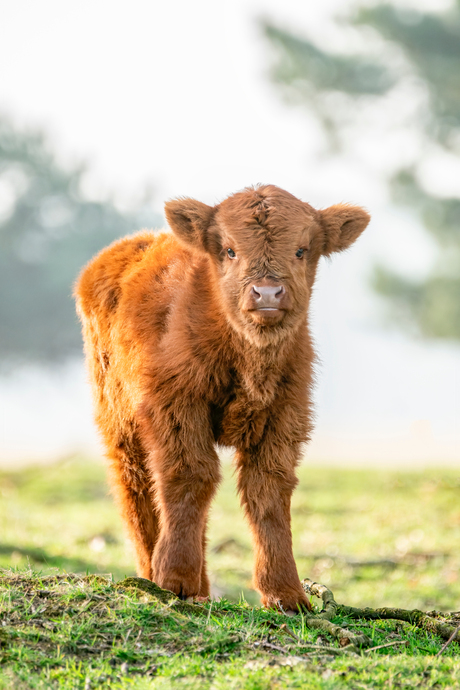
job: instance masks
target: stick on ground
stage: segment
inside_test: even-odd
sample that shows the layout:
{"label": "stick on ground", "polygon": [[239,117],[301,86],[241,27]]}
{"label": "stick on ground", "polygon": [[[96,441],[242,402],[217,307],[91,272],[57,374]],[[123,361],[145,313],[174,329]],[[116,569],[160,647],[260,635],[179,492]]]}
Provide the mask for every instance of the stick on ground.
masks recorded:
{"label": "stick on ground", "polygon": [[448,615],[435,618],[417,609],[411,610],[396,608],[360,608],[340,605],[335,602],[333,594],[326,586],[313,582],[307,578],[301,582],[306,593],[322,599],[323,603],[323,610],[318,614],[306,614],[308,628],[319,628],[329,633],[340,640],[343,633],[343,637],[350,639],[350,643],[363,647],[368,647],[371,641],[366,635],[354,636],[350,632],[331,623],[332,628],[322,627],[320,620],[327,622],[336,615],[344,616],[355,619],[376,620],[396,620],[406,622],[438,635],[447,641],[444,648],[454,640],[460,640],[460,626],[453,626],[447,621]]}

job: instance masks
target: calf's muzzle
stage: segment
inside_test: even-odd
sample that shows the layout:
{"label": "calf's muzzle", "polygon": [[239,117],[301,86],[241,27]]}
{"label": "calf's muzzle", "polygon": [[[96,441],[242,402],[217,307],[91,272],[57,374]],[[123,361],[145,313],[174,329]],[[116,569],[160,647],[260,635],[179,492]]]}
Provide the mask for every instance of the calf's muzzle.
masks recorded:
{"label": "calf's muzzle", "polygon": [[250,298],[254,309],[261,310],[269,310],[273,309],[277,310],[282,308],[282,301],[286,291],[283,285],[265,285],[259,286],[253,285],[250,292]]}

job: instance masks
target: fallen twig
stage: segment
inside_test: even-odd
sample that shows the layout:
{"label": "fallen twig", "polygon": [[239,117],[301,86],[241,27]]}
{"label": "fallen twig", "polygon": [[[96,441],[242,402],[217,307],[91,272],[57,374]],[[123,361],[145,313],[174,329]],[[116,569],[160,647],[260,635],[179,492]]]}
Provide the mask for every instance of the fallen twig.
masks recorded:
{"label": "fallen twig", "polygon": [[[322,627],[314,623],[315,619],[322,618],[328,619],[336,615],[346,616],[355,619],[378,620],[386,620],[390,619],[404,621],[423,629],[436,634],[449,641],[460,639],[460,626],[456,628],[443,619],[434,618],[416,609],[408,610],[397,608],[386,608],[373,609],[368,607],[364,608],[359,608],[342,605],[338,605],[334,600],[333,594],[327,587],[313,582],[307,578],[301,582],[307,594],[312,594],[322,599],[324,607],[320,614],[306,614],[308,627]],[[357,637],[366,638],[357,643],[363,647],[368,646],[369,638],[363,635]],[[340,635],[339,631],[331,632],[335,638]],[[327,632],[327,628],[322,628]]]}
{"label": "fallen twig", "polygon": [[[323,645],[305,643],[301,642],[300,645],[296,645],[295,649],[302,649],[316,651],[320,651],[326,654],[340,655],[346,653],[354,652],[355,653],[360,653],[354,645],[348,645],[343,648],[339,648]],[[253,646],[258,647],[263,647],[284,653],[284,654],[289,655],[292,647],[284,648],[264,640],[255,642]]]}
{"label": "fallen twig", "polygon": [[263,647],[267,648],[272,649],[275,651],[278,651],[284,654],[289,654],[289,650],[287,649],[274,644],[267,641],[261,640],[263,641],[258,641],[254,642],[254,647]]}
{"label": "fallen twig", "polygon": [[459,638],[460,624],[459,624],[456,629],[454,629],[451,635],[447,641],[436,655],[436,657],[439,657],[452,642],[456,637]]}
{"label": "fallen twig", "polygon": [[453,639],[460,638],[457,630],[445,620],[439,620],[431,617],[419,610],[408,610],[397,608],[382,608],[378,609],[366,608],[362,609],[358,608],[340,605],[337,610],[340,615],[370,620],[386,620],[390,619],[403,621],[411,624],[417,627],[439,635],[444,639],[449,639],[453,632],[454,634]]}
{"label": "fallen twig", "polygon": [[326,553],[308,554],[302,554],[302,558],[316,561],[320,561],[326,559],[333,562],[339,566],[344,565],[352,568],[379,567],[394,569],[400,566],[411,566],[415,564],[426,562],[436,559],[447,559],[451,554],[447,552],[423,552],[411,551],[404,554],[396,554],[387,558],[362,560],[343,555]]}
{"label": "fallen twig", "polygon": [[317,629],[329,634],[333,637],[338,640],[342,647],[349,645],[353,645],[357,647],[368,647],[371,643],[370,638],[364,634],[358,635],[338,625],[334,624],[329,620],[337,615],[338,606],[331,591],[323,585],[315,583],[308,579],[303,579],[302,584],[307,594],[312,594],[322,599],[323,603],[323,609],[319,614],[309,613],[305,613],[307,626],[312,629]]}
{"label": "fallen twig", "polygon": [[299,642],[301,642],[300,638],[284,623],[279,628],[279,630],[290,636],[290,637]]}
{"label": "fallen twig", "polygon": [[405,640],[399,640],[397,641],[393,641],[393,642],[380,645],[369,648],[365,650],[365,653],[368,653],[377,650],[381,649],[398,645],[406,645],[407,647],[408,642]]}

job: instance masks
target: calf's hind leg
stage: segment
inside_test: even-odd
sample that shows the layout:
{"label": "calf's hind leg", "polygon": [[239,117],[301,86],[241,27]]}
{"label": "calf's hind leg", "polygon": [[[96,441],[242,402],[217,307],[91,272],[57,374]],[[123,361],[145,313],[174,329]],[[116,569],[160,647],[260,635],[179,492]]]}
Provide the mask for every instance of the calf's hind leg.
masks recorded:
{"label": "calf's hind leg", "polygon": [[145,455],[141,448],[139,442],[128,444],[120,443],[114,452],[110,454],[111,466],[110,478],[113,490],[122,516],[135,550],[136,570],[139,577],[152,580],[152,557],[159,532],[159,526],[158,513],[153,500],[153,493],[152,480],[145,464]]}
{"label": "calf's hind leg", "polygon": [[209,598],[211,593],[209,577],[208,577],[206,557],[207,543],[206,533],[207,523],[207,519],[206,517],[205,527],[202,534],[202,561],[201,574],[200,589],[198,594],[198,598],[203,599]]}

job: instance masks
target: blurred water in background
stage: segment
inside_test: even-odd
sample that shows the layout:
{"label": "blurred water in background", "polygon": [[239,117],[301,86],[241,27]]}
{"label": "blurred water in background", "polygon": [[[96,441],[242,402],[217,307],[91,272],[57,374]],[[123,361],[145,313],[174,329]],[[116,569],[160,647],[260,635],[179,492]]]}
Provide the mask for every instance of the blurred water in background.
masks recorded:
{"label": "blurred water in background", "polygon": [[[63,3],[46,0],[34,6],[24,0],[6,6],[0,32],[0,108],[15,128],[42,127],[56,156],[53,170],[68,205],[51,204],[43,191],[40,156],[34,173],[35,195],[22,207],[43,225],[49,247],[61,247],[60,254],[51,254],[46,276],[59,276],[60,291],[70,303],[71,283],[80,264],[114,237],[142,226],[160,227],[164,199],[188,194],[212,205],[243,186],[260,182],[277,184],[319,208],[345,200],[367,207],[374,219],[352,250],[322,265],[312,307],[312,326],[319,355],[316,396],[317,428],[307,455],[310,462],[397,465],[458,464],[460,457],[460,342],[453,340],[425,339],[384,321],[383,301],[370,288],[371,267],[379,260],[411,277],[423,278],[434,262],[436,245],[413,214],[394,207],[385,181],[388,171],[399,157],[409,161],[423,144],[413,133],[390,128],[384,137],[372,118],[343,157],[325,154],[324,134],[312,114],[300,104],[284,104],[269,79],[273,55],[259,24],[261,16],[312,36],[322,32],[325,40],[350,49],[350,38],[332,22],[333,11],[352,5],[331,0],[313,8],[296,1],[236,1],[216,4],[203,0],[196,3],[172,2],[159,6],[136,0],[130,3]],[[59,338],[74,327],[55,322],[51,354],[31,331],[26,364],[10,356],[19,347],[11,336],[0,382],[0,464],[9,465],[48,460],[76,452],[102,454],[92,422],[90,394],[77,343],[63,336],[63,347],[69,347],[69,356],[58,362]],[[45,254],[36,241],[38,231],[27,220],[14,226],[25,232],[19,257],[22,274],[7,261],[3,270],[12,270],[2,296],[13,305],[14,280],[27,288]],[[0,234],[20,205],[13,195],[23,182],[17,166],[5,176],[0,154]],[[443,167],[438,158],[424,165],[425,177],[441,187],[444,173],[449,194],[455,194],[456,165]],[[2,318],[4,333],[12,334],[19,320],[32,324],[35,307],[14,302],[15,319]],[[415,91],[400,95],[390,108],[410,111]],[[87,230],[83,253],[68,206]],[[73,234],[73,245],[64,253],[62,240]],[[68,260],[72,279],[58,273]],[[77,174],[79,160],[88,159],[87,169]],[[70,171],[68,184],[61,181],[60,169]],[[37,362],[33,350],[40,342],[42,350]]]}

